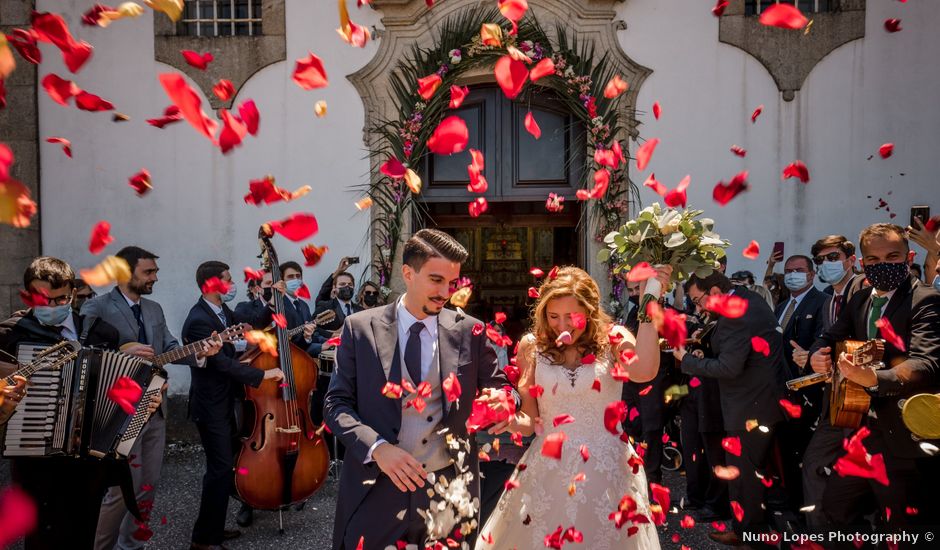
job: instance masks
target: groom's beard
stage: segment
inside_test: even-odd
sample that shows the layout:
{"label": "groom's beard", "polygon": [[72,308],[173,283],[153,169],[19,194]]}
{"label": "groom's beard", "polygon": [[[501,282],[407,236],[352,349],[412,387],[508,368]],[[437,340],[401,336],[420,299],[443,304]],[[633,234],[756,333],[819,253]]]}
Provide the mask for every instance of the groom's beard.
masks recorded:
{"label": "groom's beard", "polygon": [[430,300],[442,300],[443,302],[440,309],[436,311],[431,310],[427,305],[422,305],[422,311],[427,315],[431,316],[435,316],[439,315],[447,301],[444,297],[435,297]]}

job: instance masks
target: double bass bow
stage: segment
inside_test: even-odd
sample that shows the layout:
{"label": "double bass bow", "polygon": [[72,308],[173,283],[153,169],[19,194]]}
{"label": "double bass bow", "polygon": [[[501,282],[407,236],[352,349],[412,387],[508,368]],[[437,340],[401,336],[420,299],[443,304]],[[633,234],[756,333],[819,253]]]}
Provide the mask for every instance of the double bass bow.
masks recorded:
{"label": "double bass bow", "polygon": [[[258,388],[246,387],[246,404],[254,408],[254,422],[250,436],[244,439],[236,463],[236,471],[244,474],[235,476],[237,493],[242,501],[257,509],[280,510],[308,499],[326,480],[329,464],[329,453],[322,435],[313,421],[310,412],[311,396],[316,388],[318,373],[318,363],[298,347],[291,343],[285,328],[274,326],[277,337],[277,357],[263,352],[252,359],[251,366],[264,371],[280,367],[285,377],[283,381],[265,380]],[[267,223],[259,228],[259,241],[264,269],[271,273],[273,284],[281,280],[276,251],[271,243],[273,232]],[[275,291],[274,312],[283,315],[284,307],[283,297]]]}

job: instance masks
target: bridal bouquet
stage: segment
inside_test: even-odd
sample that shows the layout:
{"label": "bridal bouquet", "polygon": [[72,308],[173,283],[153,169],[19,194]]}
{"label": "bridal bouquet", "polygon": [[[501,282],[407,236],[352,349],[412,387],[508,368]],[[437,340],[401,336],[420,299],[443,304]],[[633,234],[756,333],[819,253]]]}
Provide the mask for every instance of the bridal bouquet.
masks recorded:
{"label": "bridal bouquet", "polygon": [[[625,272],[646,261],[650,266],[669,265],[673,268],[672,281],[685,281],[693,274],[704,277],[718,267],[718,259],[725,256],[725,249],[731,244],[714,232],[714,220],[707,218],[698,218],[703,214],[702,210],[685,209],[681,211],[663,207],[657,202],[643,209],[635,219],[629,221],[617,230],[611,232],[603,239],[607,247],[598,253],[598,261],[606,262],[613,258],[615,264],[614,273]],[[646,305],[652,300],[658,298],[662,290],[657,279],[651,277],[647,282],[646,292],[641,301],[639,312],[642,318],[646,318]]]}

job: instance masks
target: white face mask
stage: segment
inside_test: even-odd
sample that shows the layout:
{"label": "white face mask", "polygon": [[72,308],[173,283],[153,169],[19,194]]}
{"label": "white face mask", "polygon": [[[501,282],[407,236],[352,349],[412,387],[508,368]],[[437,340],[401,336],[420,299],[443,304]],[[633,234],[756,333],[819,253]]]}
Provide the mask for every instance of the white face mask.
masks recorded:
{"label": "white face mask", "polygon": [[932,283],[932,285],[939,293],[940,291],[940,275],[936,275]]}
{"label": "white face mask", "polygon": [[829,260],[823,262],[819,269],[819,273],[820,279],[824,282],[832,284],[836,283],[841,280],[847,271],[844,267],[842,261],[827,261]]}
{"label": "white face mask", "polygon": [[792,272],[790,273],[786,273],[784,277],[784,285],[791,291],[799,290],[806,286],[807,282],[807,274],[800,272]]}

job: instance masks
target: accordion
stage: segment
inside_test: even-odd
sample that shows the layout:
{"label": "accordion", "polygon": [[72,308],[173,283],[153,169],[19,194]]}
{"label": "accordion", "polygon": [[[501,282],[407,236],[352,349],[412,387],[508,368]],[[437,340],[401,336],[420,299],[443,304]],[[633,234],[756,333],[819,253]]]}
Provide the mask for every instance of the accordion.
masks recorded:
{"label": "accordion", "polygon": [[[149,416],[147,411],[150,396],[160,391],[167,377],[165,371],[140,358],[121,353],[88,348],[78,351],[74,360],[64,362],[39,358],[49,364],[37,363],[28,391],[7,424],[2,453],[4,457],[44,456],[107,457],[126,457]],[[107,396],[108,392],[120,377],[128,377],[138,383],[143,391],[132,416]],[[36,344],[19,344],[17,360],[22,364],[34,362],[48,346]]]}

